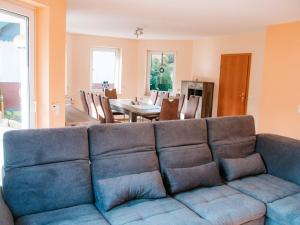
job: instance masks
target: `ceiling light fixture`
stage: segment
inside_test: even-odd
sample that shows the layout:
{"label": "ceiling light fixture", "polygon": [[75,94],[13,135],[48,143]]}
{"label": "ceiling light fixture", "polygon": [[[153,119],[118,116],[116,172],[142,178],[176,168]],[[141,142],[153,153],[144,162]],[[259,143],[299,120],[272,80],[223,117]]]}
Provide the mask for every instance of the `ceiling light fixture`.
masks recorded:
{"label": "ceiling light fixture", "polygon": [[145,34],[144,33],[143,28],[138,27],[135,31],[135,33],[134,33],[138,39],[141,35]]}

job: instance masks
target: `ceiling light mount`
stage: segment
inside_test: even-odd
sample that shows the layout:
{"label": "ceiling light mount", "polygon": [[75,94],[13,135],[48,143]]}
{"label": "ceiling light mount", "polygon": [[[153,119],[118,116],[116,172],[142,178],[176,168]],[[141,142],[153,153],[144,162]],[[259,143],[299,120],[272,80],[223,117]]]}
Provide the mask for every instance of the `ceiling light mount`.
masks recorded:
{"label": "ceiling light mount", "polygon": [[136,35],[136,38],[139,38],[142,34],[143,36],[144,32],[143,28],[137,27],[134,34]]}

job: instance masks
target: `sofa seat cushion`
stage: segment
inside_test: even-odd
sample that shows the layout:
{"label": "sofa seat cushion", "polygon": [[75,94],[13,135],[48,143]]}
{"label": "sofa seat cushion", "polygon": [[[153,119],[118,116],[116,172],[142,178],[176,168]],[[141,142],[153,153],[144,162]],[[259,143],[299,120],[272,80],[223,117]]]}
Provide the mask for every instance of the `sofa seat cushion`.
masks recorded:
{"label": "sofa seat cushion", "polygon": [[269,218],[266,218],[265,225],[290,225],[288,224],[282,224],[277,221],[275,221]]}
{"label": "sofa seat cushion", "polygon": [[299,225],[300,223],[300,193],[293,195],[276,201],[272,203],[267,204],[267,215],[269,218],[282,224],[295,225]]}
{"label": "sofa seat cushion", "polygon": [[265,225],[265,217],[261,217],[261,218],[255,220],[242,224],[243,225]]}
{"label": "sofa seat cushion", "polygon": [[167,197],[167,198],[152,200],[140,199],[131,201],[119,206],[114,208],[108,212],[104,212],[103,214],[109,222],[110,224],[115,225],[124,225],[122,224],[131,225],[191,225],[209,225],[210,223],[201,218],[182,204],[173,198]]}
{"label": "sofa seat cushion", "polygon": [[63,209],[34,214],[21,217],[16,221],[16,225],[110,225],[99,212],[94,205],[90,204],[86,204]]}
{"label": "sofa seat cushion", "polygon": [[219,186],[208,188],[201,188],[195,189],[191,191],[182,193],[175,195],[175,198],[184,204],[189,208],[205,219],[209,221],[213,224],[220,225],[238,225],[246,223],[264,217],[266,210],[265,205],[261,202],[256,200],[233,189],[226,185],[221,185],[223,186]]}
{"label": "sofa seat cushion", "polygon": [[267,174],[261,174],[263,175],[254,176],[240,179],[228,183],[228,185],[244,193],[253,197],[258,200],[262,201],[265,203],[270,203],[277,200],[300,192],[300,186],[271,175]]}

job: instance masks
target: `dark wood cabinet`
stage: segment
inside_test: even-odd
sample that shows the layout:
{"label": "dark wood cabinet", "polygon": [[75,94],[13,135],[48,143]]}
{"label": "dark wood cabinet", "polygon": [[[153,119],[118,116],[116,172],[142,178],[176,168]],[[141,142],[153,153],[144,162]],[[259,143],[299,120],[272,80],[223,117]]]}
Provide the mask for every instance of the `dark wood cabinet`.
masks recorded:
{"label": "dark wood cabinet", "polygon": [[186,95],[186,100],[188,100],[190,95],[202,96],[199,105],[199,113],[198,117],[204,118],[207,117],[211,117],[212,115],[213,100],[214,84],[213,82],[190,81],[185,81],[184,79],[181,84],[181,93]]}

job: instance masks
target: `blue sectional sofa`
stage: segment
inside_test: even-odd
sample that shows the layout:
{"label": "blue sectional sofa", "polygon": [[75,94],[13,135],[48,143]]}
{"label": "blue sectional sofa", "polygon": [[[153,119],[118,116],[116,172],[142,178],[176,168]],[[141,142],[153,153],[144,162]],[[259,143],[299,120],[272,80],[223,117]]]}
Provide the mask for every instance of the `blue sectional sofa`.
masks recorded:
{"label": "blue sectional sofa", "polygon": [[255,134],[254,119],[250,116],[239,116],[207,119],[128,124],[109,124],[84,127],[9,131],[4,135],[4,170],[3,185],[0,196],[0,225],[175,225],[300,225],[300,141],[271,134]]}

